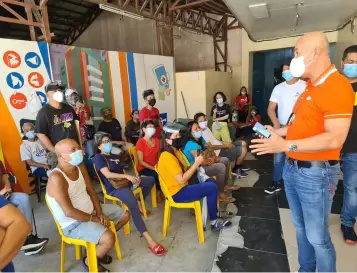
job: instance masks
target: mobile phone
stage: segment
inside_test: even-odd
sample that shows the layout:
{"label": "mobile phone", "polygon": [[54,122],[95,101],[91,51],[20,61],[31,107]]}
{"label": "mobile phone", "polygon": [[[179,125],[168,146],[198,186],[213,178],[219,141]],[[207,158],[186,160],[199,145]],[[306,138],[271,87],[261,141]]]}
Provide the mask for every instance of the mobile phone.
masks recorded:
{"label": "mobile phone", "polygon": [[265,138],[270,138],[271,134],[269,132],[261,123],[257,122],[256,122],[253,128],[254,131],[258,134],[264,137]]}

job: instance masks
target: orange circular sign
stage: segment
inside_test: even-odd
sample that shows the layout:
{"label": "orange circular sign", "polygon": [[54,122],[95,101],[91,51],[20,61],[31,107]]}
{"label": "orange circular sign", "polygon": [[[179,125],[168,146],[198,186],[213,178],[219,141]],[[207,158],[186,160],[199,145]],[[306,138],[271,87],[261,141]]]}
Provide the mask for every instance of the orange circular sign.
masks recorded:
{"label": "orange circular sign", "polygon": [[16,109],[23,109],[25,108],[27,103],[27,99],[25,95],[22,93],[17,92],[17,93],[14,94],[10,96],[10,104]]}
{"label": "orange circular sign", "polygon": [[34,88],[38,88],[42,87],[44,83],[44,79],[42,75],[40,73],[36,72],[33,72],[29,74],[28,79],[29,84]]}
{"label": "orange circular sign", "polygon": [[3,60],[6,65],[11,68],[16,68],[20,66],[21,62],[21,58],[19,54],[17,52],[13,51],[6,51],[3,56]]}

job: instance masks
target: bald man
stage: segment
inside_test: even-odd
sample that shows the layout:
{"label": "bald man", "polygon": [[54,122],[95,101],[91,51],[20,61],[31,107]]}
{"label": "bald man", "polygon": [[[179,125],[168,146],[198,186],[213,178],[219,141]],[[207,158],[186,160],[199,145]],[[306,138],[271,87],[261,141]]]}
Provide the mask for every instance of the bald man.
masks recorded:
{"label": "bald man", "polygon": [[[49,206],[50,206],[56,220],[60,225],[65,235],[71,238],[80,239],[97,244],[98,268],[100,272],[107,272],[102,264],[109,264],[112,260],[108,253],[115,243],[115,236],[109,229],[109,220],[113,221],[117,230],[118,230],[130,220],[130,214],[119,206],[108,204],[100,204],[95,192],[91,185],[91,181],[83,164],[83,154],[81,148],[77,142],[71,139],[66,139],[59,142],[55,145],[55,149],[58,159],[58,165],[50,174],[46,195]],[[83,260],[84,265],[88,267],[87,256]]]}
{"label": "bald man", "polygon": [[[252,140],[252,152],[260,154],[286,152],[287,160],[283,173],[286,194],[291,212],[291,216],[296,229],[300,268],[299,272],[316,272],[316,266],[319,272],[336,272],[336,253],[329,234],[329,216],[336,185],[338,181],[340,152],[345,140],[350,126],[354,101],[354,94],[351,86],[347,79],[339,73],[331,62],[329,56],[329,44],[325,34],[318,32],[305,34],[296,44],[294,57],[290,65],[290,71],[294,77],[302,77],[308,79],[306,90],[302,93],[295,105],[287,127],[277,129],[267,126],[271,136],[265,139]],[[280,137],[286,135],[286,139]]]}

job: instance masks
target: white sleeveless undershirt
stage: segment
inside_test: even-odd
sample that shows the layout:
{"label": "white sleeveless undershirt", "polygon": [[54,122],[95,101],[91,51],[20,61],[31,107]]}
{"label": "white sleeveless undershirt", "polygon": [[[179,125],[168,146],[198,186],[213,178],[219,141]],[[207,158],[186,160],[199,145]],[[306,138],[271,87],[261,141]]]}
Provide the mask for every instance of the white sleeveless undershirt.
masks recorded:
{"label": "white sleeveless undershirt", "polygon": [[[52,172],[58,171],[63,175],[68,184],[68,194],[71,201],[73,207],[79,210],[89,214],[94,211],[94,207],[91,199],[87,192],[86,187],[85,181],[80,169],[77,166],[79,174],[77,181],[73,181],[68,178],[63,171],[56,167]],[[56,220],[60,225],[63,230],[65,228],[78,221],[72,218],[66,217],[62,209],[55,199],[46,193],[49,206],[50,206]]]}

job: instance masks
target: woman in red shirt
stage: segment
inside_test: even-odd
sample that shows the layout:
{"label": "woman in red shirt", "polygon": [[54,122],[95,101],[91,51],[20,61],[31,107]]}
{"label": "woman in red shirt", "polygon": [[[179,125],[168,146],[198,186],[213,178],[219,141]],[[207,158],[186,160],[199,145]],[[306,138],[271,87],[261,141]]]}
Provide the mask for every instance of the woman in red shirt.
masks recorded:
{"label": "woman in red shirt", "polygon": [[254,106],[253,105],[251,111],[250,116],[248,122],[244,124],[242,128],[240,130],[240,134],[243,136],[250,136],[254,134],[253,128],[256,122],[262,123],[261,122],[261,115],[259,115],[259,114],[256,107]]}
{"label": "woman in red shirt", "polygon": [[236,96],[236,108],[238,111],[239,118],[239,122],[243,122],[243,123],[247,122],[249,107],[249,106],[251,103],[251,98],[248,94],[247,89],[244,85],[240,90],[240,94]]}
{"label": "woman in red shirt", "polygon": [[149,176],[154,177],[157,189],[161,192],[158,175],[155,170],[155,165],[158,163],[160,147],[160,140],[154,136],[156,131],[155,124],[152,120],[147,120],[143,122],[141,127],[144,134],[144,136],[138,140],[136,146],[138,157],[138,163],[137,170],[140,176]]}

